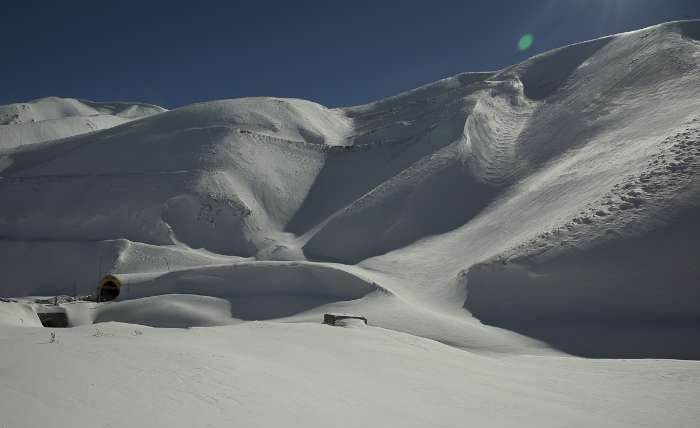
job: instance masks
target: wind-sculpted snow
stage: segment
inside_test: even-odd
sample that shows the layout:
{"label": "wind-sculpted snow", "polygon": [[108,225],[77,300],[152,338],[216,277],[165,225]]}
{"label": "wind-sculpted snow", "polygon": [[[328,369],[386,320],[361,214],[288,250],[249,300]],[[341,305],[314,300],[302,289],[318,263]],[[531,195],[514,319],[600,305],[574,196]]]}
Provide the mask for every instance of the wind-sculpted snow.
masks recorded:
{"label": "wind-sculpted snow", "polygon": [[[557,353],[544,343],[566,352],[594,356],[663,356],[697,358],[698,279],[697,250],[698,164],[700,133],[700,22],[669,23],[563,47],[499,71],[460,74],[368,105],[331,109],[303,100],[265,98],[213,101],[165,111],[152,106],[50,99],[0,108],[0,268],[11,280],[0,288],[2,296],[69,294],[74,280],[82,292],[92,292],[103,274],[118,274],[128,285],[117,303],[97,310],[95,319],[172,326],[219,325],[243,319],[315,320],[326,310],[361,312],[377,325],[484,352]],[[478,323],[509,329],[544,342]],[[665,346],[662,337],[673,337],[673,345]]]}
{"label": "wind-sculpted snow", "polygon": [[565,47],[536,56],[514,68],[514,71],[522,82],[524,87],[524,93],[527,98],[534,100],[542,100],[557,93],[567,81],[576,81],[571,79],[572,75],[577,69],[611,41],[610,37]]}
{"label": "wind-sculpted snow", "polygon": [[484,323],[516,331],[545,341],[566,352],[593,357],[658,357],[698,359],[700,347],[694,338],[700,327],[700,288],[697,281],[697,257],[700,252],[700,227],[696,224],[700,209],[695,209],[675,218],[673,224],[636,237],[610,239],[608,243],[590,248],[562,251],[556,256],[518,259],[507,263],[493,263],[472,267],[465,279],[468,292],[465,307]]}
{"label": "wind-sculpted snow", "polygon": [[547,341],[567,351],[592,356],[656,356],[698,358],[700,350],[695,341],[688,340],[700,326],[700,292],[696,259],[700,251],[700,228],[696,222],[700,213],[700,183],[696,180],[700,169],[700,115],[661,142],[638,174],[625,176],[604,195],[590,203],[567,223],[503,253],[493,260],[471,268],[464,280],[468,293],[465,307],[484,322],[515,330]]}

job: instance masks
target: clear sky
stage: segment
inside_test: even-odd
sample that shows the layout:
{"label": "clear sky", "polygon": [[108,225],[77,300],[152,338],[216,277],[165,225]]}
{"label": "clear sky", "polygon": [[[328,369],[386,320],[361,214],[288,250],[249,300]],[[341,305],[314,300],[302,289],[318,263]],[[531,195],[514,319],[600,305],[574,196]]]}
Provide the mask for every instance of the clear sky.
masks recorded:
{"label": "clear sky", "polygon": [[[139,1],[46,1],[17,0],[4,2],[0,12],[0,105],[52,95],[104,101],[112,100],[145,101],[171,108],[199,101],[250,96],[302,97],[330,106],[361,104],[465,71],[495,70],[516,63],[532,55],[558,46],[677,19],[700,18],[700,0],[613,0],[369,1],[362,0],[274,1]],[[524,34],[532,34],[532,39],[520,40]]]}

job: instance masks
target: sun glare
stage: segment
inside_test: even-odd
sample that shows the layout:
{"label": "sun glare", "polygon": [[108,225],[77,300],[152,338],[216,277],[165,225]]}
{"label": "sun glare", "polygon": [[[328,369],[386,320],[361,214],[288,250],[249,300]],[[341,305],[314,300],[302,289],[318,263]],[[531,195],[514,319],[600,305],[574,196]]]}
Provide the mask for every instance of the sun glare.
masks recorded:
{"label": "sun glare", "polygon": [[534,37],[533,35],[528,33],[520,37],[518,41],[517,46],[519,50],[524,51],[528,50],[532,45],[534,41]]}

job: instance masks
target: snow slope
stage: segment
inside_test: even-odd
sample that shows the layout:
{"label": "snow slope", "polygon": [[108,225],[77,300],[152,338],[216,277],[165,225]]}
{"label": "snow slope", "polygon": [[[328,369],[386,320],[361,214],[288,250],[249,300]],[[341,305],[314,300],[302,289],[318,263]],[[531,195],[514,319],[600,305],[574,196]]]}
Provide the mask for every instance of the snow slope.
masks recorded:
{"label": "snow slope", "polygon": [[233,326],[189,329],[157,329],[127,324],[109,323],[56,331],[56,343],[50,343],[47,329],[0,327],[0,340],[14,346],[1,348],[0,416],[8,427],[52,426],[120,426],[185,427],[195,426],[296,427],[432,426],[531,427],[591,426],[610,427],[666,426],[679,428],[694,427],[700,414],[696,404],[700,362],[639,360],[635,361],[511,356],[494,358],[469,353],[426,339],[373,327],[343,328],[312,324],[252,322]]}
{"label": "snow slope", "polygon": [[[374,323],[462,347],[497,352],[553,353],[552,348],[589,356],[700,356],[696,343],[699,313],[697,252],[698,160],[700,153],[700,40],[697,20],[670,23],[559,48],[500,71],[462,74],[368,105],[333,110],[301,99],[253,98],[200,103],[168,111],[146,105],[107,104],[54,98],[0,108],[5,126],[37,130],[49,122],[100,117],[138,120],[87,134],[74,129],[40,145],[38,137],[28,143],[9,131],[0,137],[5,152],[0,158],[0,264],[4,273],[3,296],[45,295],[93,292],[101,275],[120,274],[129,285],[121,300],[155,296],[144,303],[123,304],[108,319],[130,321],[129,308],[140,314],[147,305],[161,306],[159,295],[195,294],[229,301],[232,319],[315,319],[324,311],[340,308],[372,315]],[[566,340],[588,330],[620,331],[622,338],[649,329],[629,348],[623,339],[584,345]],[[671,331],[680,338],[669,348],[661,339]],[[209,324],[188,321],[177,325]],[[668,237],[660,248],[659,236]]]}

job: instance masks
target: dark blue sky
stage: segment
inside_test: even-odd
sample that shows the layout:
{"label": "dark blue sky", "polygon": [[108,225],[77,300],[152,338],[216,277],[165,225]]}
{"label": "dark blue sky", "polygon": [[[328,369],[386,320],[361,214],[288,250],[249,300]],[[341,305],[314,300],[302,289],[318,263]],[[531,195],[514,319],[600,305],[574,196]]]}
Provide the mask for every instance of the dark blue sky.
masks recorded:
{"label": "dark blue sky", "polygon": [[[460,72],[499,69],[537,53],[566,44],[677,19],[700,18],[700,0],[603,0],[379,1],[350,0],[338,1],[189,1],[76,1],[36,2],[22,0],[3,3],[0,19],[0,39],[2,54],[0,64],[0,104],[54,95],[98,100],[129,100],[150,102],[172,108],[197,101],[248,96],[273,96],[306,98],[331,106],[359,104],[387,96]],[[517,41],[525,32],[534,34],[534,45],[526,52],[517,51]]]}

